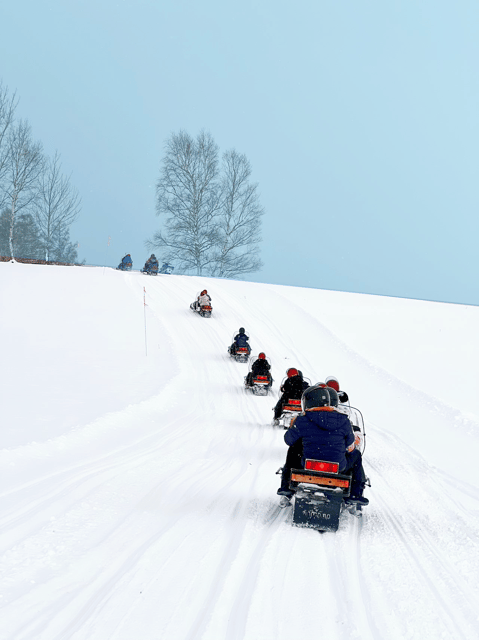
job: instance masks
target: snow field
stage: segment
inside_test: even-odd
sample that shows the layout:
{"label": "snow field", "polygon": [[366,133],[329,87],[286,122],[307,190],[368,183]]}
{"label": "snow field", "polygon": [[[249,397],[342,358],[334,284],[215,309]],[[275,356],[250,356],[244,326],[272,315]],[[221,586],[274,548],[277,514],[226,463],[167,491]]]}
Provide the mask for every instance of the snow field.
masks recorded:
{"label": "snow field", "polygon": [[[1,317],[8,367],[3,367],[1,388],[6,391],[0,457],[4,478],[0,494],[1,620],[0,637],[10,640],[147,640],[168,637],[174,640],[278,640],[299,636],[327,637],[333,640],[436,637],[472,640],[478,637],[479,494],[474,463],[479,420],[471,397],[479,379],[469,354],[477,348],[478,308],[182,276],[149,277],[107,269],[51,267],[0,263],[1,300],[8,305]],[[298,366],[314,383],[334,374],[366,419],[367,444],[364,465],[373,485],[367,494],[371,502],[361,521],[345,513],[336,535],[291,527],[291,509],[278,509],[276,472],[286,453],[282,430],[271,428],[272,410],[286,368]],[[232,362],[225,350],[240,325],[249,331],[253,353],[266,351],[275,381],[271,395],[257,398],[242,388],[247,365]],[[206,286],[213,299],[213,318],[203,319],[188,309],[196,293]]]}

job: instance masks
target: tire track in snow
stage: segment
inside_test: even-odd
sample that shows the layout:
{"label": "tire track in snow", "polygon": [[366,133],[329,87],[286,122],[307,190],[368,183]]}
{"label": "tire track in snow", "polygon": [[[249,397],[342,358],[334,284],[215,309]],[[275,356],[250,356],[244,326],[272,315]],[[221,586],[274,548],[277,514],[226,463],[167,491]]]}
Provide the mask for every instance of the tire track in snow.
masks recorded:
{"label": "tire track in snow", "polygon": [[[435,480],[437,474],[425,464],[410,447],[398,440],[391,442],[389,434],[377,432],[375,442],[379,447],[379,455],[368,461],[374,486],[378,489],[374,493],[375,516],[385,530],[385,534],[395,540],[397,552],[401,554],[402,562],[413,568],[410,574],[422,583],[421,594],[430,592],[429,602],[437,602],[433,606],[450,637],[472,640],[479,621],[477,613],[478,603],[476,580],[474,580],[475,597],[471,592],[471,583],[458,576],[458,568],[448,559],[446,534],[455,540],[456,534],[443,526],[448,523],[454,524],[464,537],[464,541],[477,539],[477,528],[471,529],[471,521],[466,522],[462,516],[462,509],[444,497],[442,489]],[[409,500],[409,495],[414,495],[413,504]]]}

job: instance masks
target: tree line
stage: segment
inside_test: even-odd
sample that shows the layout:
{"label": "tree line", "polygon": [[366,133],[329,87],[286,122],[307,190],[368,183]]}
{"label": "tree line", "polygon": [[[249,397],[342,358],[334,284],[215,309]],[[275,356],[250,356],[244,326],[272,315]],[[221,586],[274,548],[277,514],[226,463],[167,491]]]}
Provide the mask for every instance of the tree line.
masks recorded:
{"label": "tree line", "polygon": [[60,262],[78,262],[77,246],[70,239],[70,226],[80,213],[81,201],[78,191],[71,185],[69,177],[62,173],[60,156],[57,151],[52,158],[44,155],[42,143],[34,140],[28,121],[15,119],[18,100],[15,93],[11,94],[0,80],[0,255],[11,257],[25,257]]}
{"label": "tree line", "polygon": [[163,229],[155,233],[152,239],[145,241],[148,249],[160,249],[164,260],[175,265],[175,272],[217,277],[232,278],[259,270],[262,265],[259,255],[261,221],[264,211],[259,200],[258,185],[251,182],[251,166],[246,156],[233,149],[224,152],[220,158],[219,148],[209,133],[202,131],[195,139],[184,130],[171,135],[167,142],[157,187],[156,213],[164,218]]}

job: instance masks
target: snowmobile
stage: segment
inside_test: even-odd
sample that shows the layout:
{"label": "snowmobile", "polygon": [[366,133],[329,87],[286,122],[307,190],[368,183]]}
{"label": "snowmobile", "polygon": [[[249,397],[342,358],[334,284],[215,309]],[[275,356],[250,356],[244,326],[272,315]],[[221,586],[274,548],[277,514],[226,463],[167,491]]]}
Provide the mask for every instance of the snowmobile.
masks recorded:
{"label": "snowmobile", "polygon": [[165,262],[166,263],[163,263],[161,268],[159,271],[160,274],[171,274],[174,269],[174,267]]}
{"label": "snowmobile", "polygon": [[228,352],[235,361],[241,363],[247,363],[249,358],[250,350],[246,347],[236,347],[234,351],[231,350],[231,348],[228,348]]}
{"label": "snowmobile", "polygon": [[261,353],[258,357],[251,357],[249,371],[245,379],[245,389],[251,389],[254,395],[259,395],[264,396],[268,395],[270,389],[273,383],[273,379],[270,371],[263,370],[262,374],[257,373],[254,377],[252,371],[253,364],[259,360],[268,362],[270,368],[271,368],[271,364],[265,354]]}
{"label": "snowmobile", "polygon": [[[301,403],[301,399],[292,399],[290,398],[283,408],[283,411],[279,419],[279,425],[284,427],[286,430],[290,427],[292,422],[295,417],[301,413],[302,409]],[[311,381],[307,378],[302,379],[309,385],[311,385]],[[284,384],[286,378],[284,378],[281,384],[280,389]],[[280,390],[279,394],[281,398],[282,393]]]}
{"label": "snowmobile", "polygon": [[[361,517],[363,504],[350,496],[351,486],[351,473],[343,474],[339,473],[339,465],[335,462],[307,459],[304,469],[291,469],[290,487],[295,493],[291,499],[293,504],[293,525],[300,527],[312,528],[321,532],[337,530],[339,526],[340,516],[343,511],[347,511],[357,517]],[[356,438],[356,446],[363,455],[365,447],[365,436],[364,423],[361,412],[357,409],[350,407],[358,417],[359,425],[352,425]],[[286,506],[290,504],[289,499],[283,496],[281,506]],[[365,486],[371,486],[369,478],[365,477]],[[282,468],[277,473],[281,474]]]}
{"label": "snowmobile", "polygon": [[293,524],[297,526],[315,529],[321,532],[338,530],[341,511],[346,510],[360,518],[362,505],[350,498],[351,474],[339,474],[339,463],[307,459],[305,463],[305,469],[291,469],[291,486],[295,491],[293,502]]}
{"label": "snowmobile", "polygon": [[[228,348],[228,352],[233,359],[237,362],[242,363],[247,363],[251,352],[251,349],[246,339],[246,345],[247,346],[238,346],[235,341],[235,339],[239,332],[235,332],[233,335],[231,344]],[[243,329],[246,338],[248,336],[247,332]]]}
{"label": "snowmobile", "polygon": [[132,269],[132,262],[130,261],[125,261],[125,258],[123,258],[122,262],[118,265],[117,270],[119,270],[128,271]]}
{"label": "snowmobile", "polygon": [[252,385],[244,385],[248,388],[251,389],[254,395],[263,396],[267,396],[270,388],[271,388],[273,381],[272,377],[267,375],[259,375],[255,377],[254,376],[252,381]]}
{"label": "snowmobile", "polygon": [[301,403],[301,399],[289,399],[287,404],[284,405],[282,414],[279,419],[279,425],[284,427],[286,430],[290,427],[293,420],[296,416],[300,414],[302,410]]}
{"label": "snowmobile", "polygon": [[213,310],[211,305],[200,305],[196,302],[195,302],[190,305],[190,309],[191,309],[196,312],[202,317],[207,318],[211,317],[212,311]]}
{"label": "snowmobile", "polygon": [[143,273],[147,275],[158,275],[159,270],[158,263],[153,263],[151,264],[145,264],[144,268],[140,271]]}
{"label": "snowmobile", "polygon": [[198,293],[195,301],[190,304],[190,309],[196,312],[202,317],[207,318],[211,317],[212,311],[213,310],[211,304],[205,304],[199,305],[199,299],[202,293]]}

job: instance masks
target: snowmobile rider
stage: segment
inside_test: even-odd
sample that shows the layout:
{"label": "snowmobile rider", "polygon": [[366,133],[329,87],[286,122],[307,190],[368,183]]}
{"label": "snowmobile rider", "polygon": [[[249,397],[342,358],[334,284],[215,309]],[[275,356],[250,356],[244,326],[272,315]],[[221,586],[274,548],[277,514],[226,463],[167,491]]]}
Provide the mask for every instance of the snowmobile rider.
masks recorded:
{"label": "snowmobile rider", "polygon": [[203,306],[212,304],[211,303],[211,298],[207,292],[206,288],[205,290],[201,291],[200,295],[197,297],[197,301],[195,303],[195,307],[197,310],[201,308]]}
{"label": "snowmobile rider", "polygon": [[253,379],[258,376],[267,376],[271,382],[270,365],[266,359],[265,353],[261,352],[258,357],[253,363],[251,369],[248,373],[246,377],[245,384],[247,386],[253,386]]}
{"label": "snowmobile rider", "polygon": [[131,256],[130,254],[126,254],[122,259],[121,263],[119,264],[118,269],[126,270],[127,269],[131,269],[132,265],[132,261]]}
{"label": "snowmobile rider", "polygon": [[305,459],[325,460],[339,463],[339,473],[352,473],[351,488],[351,498],[362,505],[366,505],[370,502],[362,496],[365,484],[365,475],[363,470],[361,453],[355,447],[354,437],[349,419],[344,414],[340,413],[331,406],[331,398],[328,388],[323,384],[318,384],[305,390],[302,396],[302,403],[303,413],[296,417],[291,427],[285,432],[284,439],[289,446],[285,464],[283,468],[281,486],[277,493],[288,498],[294,496],[294,490],[290,488],[290,473],[292,468],[304,468]]}
{"label": "snowmobile rider", "polygon": [[287,404],[290,399],[300,400],[303,392],[309,385],[303,379],[302,373],[295,368],[289,368],[287,371],[287,378],[280,388],[283,393],[278,402],[274,408],[274,417],[273,424],[277,425],[280,418],[283,412],[283,407]]}
{"label": "snowmobile rider", "polygon": [[345,392],[340,390],[340,386],[338,380],[334,376],[330,376],[326,378],[325,383],[327,386],[333,388],[337,392],[340,404],[344,404],[347,403],[349,399],[348,394]]}
{"label": "snowmobile rider", "polygon": [[159,264],[155,254],[151,254],[150,258],[146,261],[144,268],[144,271],[157,270],[158,270]]}
{"label": "snowmobile rider", "polygon": [[229,351],[231,355],[235,355],[237,347],[246,347],[248,350],[248,355],[252,352],[249,343],[249,336],[245,334],[245,329],[241,326],[239,330],[234,339],[233,344],[230,346]]}
{"label": "snowmobile rider", "polygon": [[[364,437],[359,425],[355,423],[354,414],[351,416],[351,409],[349,406],[349,398],[347,393],[343,391],[339,391],[339,383],[335,377],[327,377],[325,382],[331,395],[331,406],[334,406],[338,411],[346,414],[350,420],[355,438],[355,445],[360,451],[364,444]],[[333,401],[334,398],[335,404]]]}

